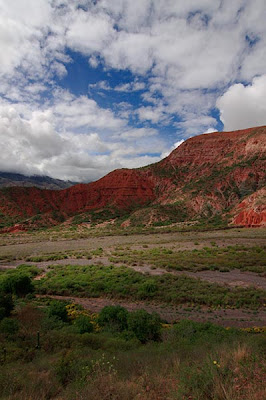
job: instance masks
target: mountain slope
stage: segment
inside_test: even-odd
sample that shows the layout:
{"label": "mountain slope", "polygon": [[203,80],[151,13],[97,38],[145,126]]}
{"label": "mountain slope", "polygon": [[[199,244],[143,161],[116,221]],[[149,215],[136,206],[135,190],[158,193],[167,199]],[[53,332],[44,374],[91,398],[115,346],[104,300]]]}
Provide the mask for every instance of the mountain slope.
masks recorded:
{"label": "mountain slope", "polygon": [[[237,218],[237,207],[245,198],[262,189],[266,183],[265,173],[266,169],[266,126],[233,132],[212,133],[207,135],[200,135],[189,139],[176,149],[166,158],[158,163],[142,168],[131,170],[127,169],[115,170],[96,182],[88,184],[80,184],[60,191],[44,190],[33,188],[9,188],[0,190],[0,222],[3,226],[41,215],[48,217],[48,224],[58,223],[69,216],[96,210],[109,210],[111,215],[113,210],[129,212],[146,207],[149,213],[167,214],[171,211],[171,221],[187,220],[211,217],[218,214],[222,216],[228,214],[236,224],[251,225],[245,219]],[[264,205],[261,206],[260,213],[264,212]],[[258,225],[265,222],[263,217]]]}

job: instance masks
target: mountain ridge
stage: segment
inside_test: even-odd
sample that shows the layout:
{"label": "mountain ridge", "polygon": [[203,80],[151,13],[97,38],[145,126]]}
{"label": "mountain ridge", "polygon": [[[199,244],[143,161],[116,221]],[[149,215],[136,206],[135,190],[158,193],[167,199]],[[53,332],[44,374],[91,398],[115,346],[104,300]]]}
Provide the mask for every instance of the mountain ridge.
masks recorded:
{"label": "mountain ridge", "polygon": [[[262,126],[239,131],[204,134],[193,137],[184,142],[167,157],[159,162],[142,168],[114,170],[99,180],[88,184],[78,184],[69,188],[57,191],[32,188],[9,188],[4,191],[0,189],[0,224],[7,217],[11,217],[17,222],[24,217],[31,218],[40,215],[48,217],[51,225],[62,222],[62,220],[74,215],[104,210],[110,210],[110,216],[116,210],[134,214],[135,210],[147,207],[160,208],[162,214],[157,216],[158,222],[165,222],[169,216],[169,210],[172,206],[171,219],[177,222],[207,218],[217,215],[228,218],[232,223],[245,226],[261,226],[266,223],[264,191],[259,192],[266,185],[266,126]],[[250,206],[256,203],[255,199],[257,191],[263,204],[258,212]],[[252,195],[252,201],[247,201],[239,210],[238,205]],[[60,214],[59,222],[52,216],[56,214]],[[244,214],[244,209],[248,204],[249,209]],[[129,224],[134,220],[129,216]],[[166,209],[167,216],[163,216]],[[237,217],[238,213],[243,217]]]}
{"label": "mountain ridge", "polygon": [[9,187],[19,186],[26,187],[37,187],[45,189],[60,190],[77,184],[77,182],[66,181],[49,177],[44,175],[29,175],[29,176],[18,173],[0,171],[0,188]]}

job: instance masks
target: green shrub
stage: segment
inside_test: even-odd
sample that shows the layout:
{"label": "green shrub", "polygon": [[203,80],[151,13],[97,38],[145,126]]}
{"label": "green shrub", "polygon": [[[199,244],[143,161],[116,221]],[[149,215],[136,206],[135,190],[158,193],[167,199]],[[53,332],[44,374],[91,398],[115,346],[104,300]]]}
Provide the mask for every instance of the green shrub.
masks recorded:
{"label": "green shrub", "polygon": [[12,294],[22,297],[29,293],[33,292],[33,287],[31,279],[27,274],[19,273],[14,273],[7,275],[3,280],[1,286],[3,292]]}
{"label": "green shrub", "polygon": [[10,293],[7,293],[7,294],[0,290],[0,322],[4,317],[8,317],[14,307],[12,296]]}
{"label": "green shrub", "polygon": [[149,341],[157,341],[160,339],[161,329],[161,323],[159,315],[155,313],[150,314],[142,309],[132,312],[128,316],[128,329],[134,333],[136,337],[140,342],[145,343]]}
{"label": "green shrub", "polygon": [[86,333],[90,333],[93,332],[93,325],[89,317],[85,315],[81,315],[74,321],[74,325],[78,333],[82,334]]}
{"label": "green shrub", "polygon": [[4,318],[0,323],[0,332],[8,336],[13,335],[17,333],[19,329],[18,321],[10,318]]}
{"label": "green shrub", "polygon": [[67,303],[62,301],[54,300],[52,301],[51,301],[49,306],[48,315],[49,317],[54,316],[58,318],[64,322],[68,322],[68,316],[66,308]]}
{"label": "green shrub", "polygon": [[127,321],[129,312],[124,308],[118,305],[119,306],[107,306],[103,308],[99,314],[98,320],[98,324],[102,327],[111,331],[121,332],[128,329],[128,325]]}
{"label": "green shrub", "polygon": [[[172,332],[172,336],[173,340],[178,342],[183,341],[190,343],[196,343],[200,341],[204,343],[208,342],[210,345],[212,341],[215,343],[220,342],[225,339],[227,340],[231,337],[235,337],[236,330],[231,328],[229,332],[226,328],[216,325],[209,322],[196,322],[189,320],[183,320],[173,326]],[[240,332],[237,332],[238,337]]]}
{"label": "green shrub", "polygon": [[6,311],[4,307],[0,307],[0,322],[5,316]]}
{"label": "green shrub", "polygon": [[43,318],[41,326],[44,332],[47,332],[51,330],[57,330],[62,329],[65,325],[65,324],[62,320],[62,319],[55,315],[47,315]]}

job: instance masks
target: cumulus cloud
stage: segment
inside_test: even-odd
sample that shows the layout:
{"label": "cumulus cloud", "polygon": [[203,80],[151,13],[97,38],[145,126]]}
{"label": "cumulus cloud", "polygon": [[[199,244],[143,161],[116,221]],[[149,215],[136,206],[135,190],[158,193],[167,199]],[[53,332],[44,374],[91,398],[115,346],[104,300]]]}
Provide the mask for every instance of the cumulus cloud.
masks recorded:
{"label": "cumulus cloud", "polygon": [[[0,157],[0,169],[33,173],[44,173],[61,178],[88,180],[95,179],[112,169],[124,166],[136,166],[159,160],[157,154],[164,156],[182,139],[205,132],[216,131],[217,121],[213,109],[217,107],[226,130],[238,129],[265,124],[266,66],[266,29],[265,20],[266,6],[264,0],[238,0],[233,2],[216,0],[189,0],[182,2],[171,0],[143,0],[95,1],[81,0],[74,2],[67,0],[0,0],[0,138],[3,151]],[[70,55],[76,53],[84,58],[88,67],[97,77],[100,67],[105,74],[98,82],[89,85],[88,93],[81,95],[60,87],[67,78],[69,64],[75,62]],[[175,145],[170,144],[160,131],[162,124],[176,129]],[[97,103],[95,94],[100,94],[102,100],[108,96],[122,96],[119,101],[104,106]],[[129,76],[128,81],[114,82],[109,76],[122,70]],[[124,102],[126,93],[136,96],[134,102]]]}
{"label": "cumulus cloud", "polygon": [[210,128],[209,128],[203,133],[205,134],[214,133],[212,132],[217,132],[217,129],[216,129],[212,127]]}
{"label": "cumulus cloud", "polygon": [[266,75],[254,78],[251,84],[245,86],[239,83],[231,86],[217,101],[217,107],[220,109],[221,119],[224,125],[224,129],[228,131],[238,129],[243,129],[255,126],[266,125]]}
{"label": "cumulus cloud", "polygon": [[184,141],[183,139],[175,143],[174,144],[171,148],[161,154],[161,159],[165,158],[166,157],[174,150],[181,145]]}
{"label": "cumulus cloud", "polygon": [[69,128],[86,127],[108,129],[117,129],[125,125],[127,123],[122,119],[116,118],[111,110],[100,108],[95,101],[85,96],[76,97],[65,91],[59,91],[53,109],[59,120],[61,120],[64,125]]}
{"label": "cumulus cloud", "polygon": [[[116,168],[141,166],[147,163],[158,161],[159,157],[154,155],[159,148],[165,148],[165,142],[158,137],[158,133],[155,129],[147,128],[130,128],[126,125],[124,120],[115,117],[111,111],[102,109],[94,102],[93,103],[83,96],[76,98],[67,91],[59,91],[53,105],[42,110],[32,110],[24,104],[11,104],[6,101],[0,104],[0,139],[2,151],[0,159],[0,170],[28,174],[43,174],[62,179],[70,179],[76,181],[88,181],[96,179]],[[82,133],[76,131],[82,128]],[[81,117],[86,114],[86,118]]]}
{"label": "cumulus cloud", "polygon": [[41,163],[42,159],[50,159],[59,155],[65,148],[65,142],[60,136],[56,134],[53,124],[53,119],[52,115],[49,111],[45,112],[36,111],[32,113],[31,119],[27,120],[20,116],[17,110],[13,107],[9,105],[2,105],[0,108],[0,136],[1,146],[3,150],[1,154],[0,163],[0,169],[3,170],[17,171],[17,168],[25,173],[32,171],[41,172]]}

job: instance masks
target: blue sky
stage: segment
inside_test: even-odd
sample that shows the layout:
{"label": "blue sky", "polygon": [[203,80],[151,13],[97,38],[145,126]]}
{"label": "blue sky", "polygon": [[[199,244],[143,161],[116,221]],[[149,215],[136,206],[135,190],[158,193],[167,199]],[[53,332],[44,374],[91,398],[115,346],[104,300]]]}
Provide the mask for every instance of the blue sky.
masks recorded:
{"label": "blue sky", "polygon": [[0,1],[0,142],[4,150],[0,155],[0,170],[28,174],[43,174],[58,178],[85,182],[97,179],[115,168],[133,168],[159,161],[186,139],[195,135],[216,131],[241,129],[266,124],[266,4],[264,0],[237,0],[233,2],[224,0],[131,0],[19,0]]}

